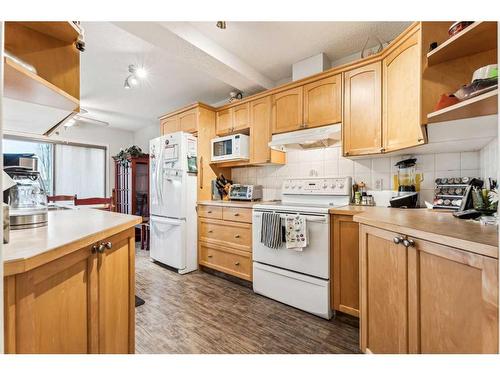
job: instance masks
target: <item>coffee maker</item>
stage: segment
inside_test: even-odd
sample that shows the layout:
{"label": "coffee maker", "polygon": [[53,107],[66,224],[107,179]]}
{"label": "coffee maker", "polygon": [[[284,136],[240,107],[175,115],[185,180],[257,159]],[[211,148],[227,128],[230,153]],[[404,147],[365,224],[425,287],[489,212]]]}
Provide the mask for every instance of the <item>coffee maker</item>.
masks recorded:
{"label": "coffee maker", "polygon": [[4,167],[4,170],[15,184],[4,192],[4,203],[9,204],[9,212],[10,230],[21,229],[34,228],[48,225],[47,194],[40,172],[35,169],[38,164],[36,157],[32,156],[27,159],[33,159],[28,164],[24,164],[27,160],[22,161],[24,165],[17,164],[14,162],[9,166]]}
{"label": "coffee maker", "polygon": [[394,165],[398,168],[397,181],[398,179],[398,194],[390,200],[391,207],[406,208],[416,208],[418,201],[418,193],[416,190],[416,158],[410,158],[398,162]]}

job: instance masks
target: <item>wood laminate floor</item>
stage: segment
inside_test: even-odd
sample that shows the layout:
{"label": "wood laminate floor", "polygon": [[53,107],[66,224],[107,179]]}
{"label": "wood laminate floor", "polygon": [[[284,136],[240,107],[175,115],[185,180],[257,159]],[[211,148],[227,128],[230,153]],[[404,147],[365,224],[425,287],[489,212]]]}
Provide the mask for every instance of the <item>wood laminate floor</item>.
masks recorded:
{"label": "wood laminate floor", "polygon": [[136,353],[320,353],[359,353],[358,344],[359,338],[358,320],[345,315],[339,315],[334,319],[328,321],[256,294],[249,288],[211,274],[199,271],[185,275],[180,275],[149,260],[149,252],[138,250],[136,258],[136,294],[147,302],[136,309]]}

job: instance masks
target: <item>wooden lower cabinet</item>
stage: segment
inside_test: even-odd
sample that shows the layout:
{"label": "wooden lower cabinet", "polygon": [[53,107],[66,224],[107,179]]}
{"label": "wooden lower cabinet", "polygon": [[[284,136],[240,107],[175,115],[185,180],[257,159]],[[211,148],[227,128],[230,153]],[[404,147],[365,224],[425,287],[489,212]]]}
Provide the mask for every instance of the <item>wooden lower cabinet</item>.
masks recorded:
{"label": "wooden lower cabinet", "polygon": [[198,205],[198,260],[200,265],[220,271],[237,277],[245,280],[252,281],[252,208],[226,207],[206,205]]}
{"label": "wooden lower cabinet", "polygon": [[333,251],[333,255],[331,258],[332,263],[330,268],[332,273],[331,278],[333,285],[331,292],[332,309],[358,317],[359,311],[359,224],[353,221],[352,215],[332,215],[331,225],[332,241],[331,247]]}
{"label": "wooden lower cabinet", "polygon": [[246,251],[241,251],[230,248],[226,246],[212,244],[201,242],[199,244],[199,264],[249,281],[252,281],[252,262],[251,253]]}
{"label": "wooden lower cabinet", "polygon": [[92,246],[88,246],[26,272],[4,277],[5,349],[6,353],[36,354],[123,353],[134,353],[135,343],[135,284],[134,273],[135,241],[133,227],[111,237],[102,239],[97,245],[111,243],[111,249],[107,249],[102,253],[95,251]]}
{"label": "wooden lower cabinet", "polygon": [[[361,350],[365,352],[380,353],[498,353],[498,260],[459,249],[434,243],[366,225],[360,225],[360,271],[361,295],[360,304]],[[409,247],[402,244],[403,238],[410,242]]]}

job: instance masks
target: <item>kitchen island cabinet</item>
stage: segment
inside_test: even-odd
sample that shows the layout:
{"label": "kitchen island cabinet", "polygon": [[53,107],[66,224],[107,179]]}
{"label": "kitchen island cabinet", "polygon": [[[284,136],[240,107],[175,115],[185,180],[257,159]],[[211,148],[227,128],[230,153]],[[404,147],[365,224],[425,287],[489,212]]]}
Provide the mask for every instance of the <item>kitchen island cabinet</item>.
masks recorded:
{"label": "kitchen island cabinet", "polygon": [[[361,348],[363,352],[384,353],[498,353],[498,253],[496,228],[486,227],[476,223],[458,221],[449,214],[423,211],[411,213],[370,207],[366,212],[354,216],[354,220],[360,222],[360,308]],[[411,215],[429,217],[428,222],[412,223]],[[446,233],[446,229],[454,220],[456,226],[453,232]],[[433,228],[432,232],[422,232],[423,227]],[[410,215],[404,222],[400,216]]]}
{"label": "kitchen island cabinet", "polygon": [[134,353],[135,343],[135,292],[134,263],[135,245],[134,226],[142,221],[139,217],[85,208],[49,212],[49,226],[35,229],[12,232],[10,243],[4,246],[4,303],[5,329],[4,333],[6,353],[104,353]]}

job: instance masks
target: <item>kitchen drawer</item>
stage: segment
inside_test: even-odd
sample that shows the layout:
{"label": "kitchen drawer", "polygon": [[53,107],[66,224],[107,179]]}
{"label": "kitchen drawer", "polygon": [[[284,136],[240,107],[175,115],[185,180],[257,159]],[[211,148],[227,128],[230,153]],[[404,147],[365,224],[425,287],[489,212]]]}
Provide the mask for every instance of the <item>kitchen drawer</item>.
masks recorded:
{"label": "kitchen drawer", "polygon": [[217,243],[221,245],[225,245],[244,251],[251,251],[252,235],[252,224],[225,221],[200,218],[199,230],[200,240],[206,242]]}
{"label": "kitchen drawer", "polygon": [[249,281],[252,281],[252,264],[251,253],[235,250],[228,249],[223,246],[210,244],[203,242],[199,242],[199,264]]}
{"label": "kitchen drawer", "polygon": [[224,207],[223,209],[223,213],[222,217],[224,220],[240,222],[248,223],[252,223],[252,210],[250,209],[244,208]]}
{"label": "kitchen drawer", "polygon": [[198,206],[198,216],[201,217],[217,219],[222,219],[223,217],[222,207],[215,206],[199,205]]}

